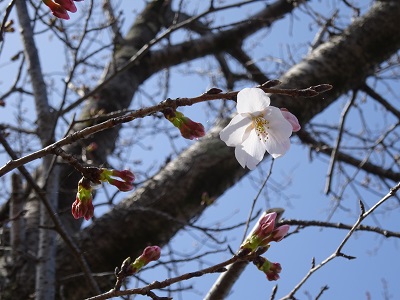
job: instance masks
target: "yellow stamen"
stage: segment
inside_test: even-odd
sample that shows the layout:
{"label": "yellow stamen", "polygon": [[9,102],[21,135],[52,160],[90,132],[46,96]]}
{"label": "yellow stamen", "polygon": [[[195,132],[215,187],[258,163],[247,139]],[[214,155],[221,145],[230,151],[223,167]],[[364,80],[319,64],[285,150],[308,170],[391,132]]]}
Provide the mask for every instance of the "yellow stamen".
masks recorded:
{"label": "yellow stamen", "polygon": [[265,143],[268,138],[268,133],[265,129],[269,129],[269,122],[261,116],[256,116],[258,117],[252,117],[252,121],[258,137],[259,137],[260,141],[264,140]]}

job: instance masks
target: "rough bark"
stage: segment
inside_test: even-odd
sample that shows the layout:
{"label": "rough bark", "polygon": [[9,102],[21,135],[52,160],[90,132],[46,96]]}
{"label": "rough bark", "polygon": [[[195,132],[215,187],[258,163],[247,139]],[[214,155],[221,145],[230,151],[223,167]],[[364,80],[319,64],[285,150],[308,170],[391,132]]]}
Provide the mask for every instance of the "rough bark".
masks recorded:
{"label": "rough bark", "polygon": [[[111,211],[100,218],[92,225],[82,231],[77,237],[83,250],[90,254],[87,258],[95,271],[111,271],[127,256],[134,256],[148,243],[163,245],[181,228],[189,221],[202,213],[204,207],[200,205],[200,196],[205,190],[212,197],[220,195],[247,173],[234,159],[233,149],[228,148],[216,137],[221,127],[220,123],[207,136],[182,153],[177,159],[165,166],[157,175]],[[308,99],[297,99],[281,96],[273,96],[273,105],[287,108],[298,116],[303,125],[322,111],[344,93],[361,85],[377,66],[398,50],[400,46],[400,3],[396,1],[382,1],[376,3],[367,14],[354,23],[342,34],[333,38],[316,49],[306,58],[287,72],[281,79],[284,87],[298,88],[323,83],[334,84],[334,89],[320,97]],[[198,46],[190,48],[174,47],[154,53],[147,61],[154,62],[155,70],[162,67],[167,58],[178,61],[177,55],[185,53],[187,60],[209,54],[212,50],[212,43],[216,44],[214,51],[221,51],[217,39],[203,45],[200,41],[193,41]],[[78,268],[71,261],[65,260],[67,249],[61,249],[59,257],[59,269],[62,276],[79,272]],[[75,295],[85,295],[85,290],[76,282],[66,282],[66,291],[74,291]]]}
{"label": "rough bark", "polygon": [[[55,291],[55,261],[54,257],[56,250],[56,232],[46,229],[38,229],[37,225],[48,226],[52,224],[51,220],[43,205],[37,201],[32,201],[26,205],[32,209],[26,217],[27,221],[27,234],[32,242],[27,249],[31,251],[27,259],[21,255],[17,258],[13,258],[16,266],[23,262],[20,271],[24,275],[14,282],[15,288],[22,297],[27,297],[28,293],[32,292],[30,288],[33,283],[32,276],[36,267],[35,286],[35,299],[48,300],[54,299]],[[46,84],[43,77],[42,70],[37,47],[34,38],[33,30],[30,18],[28,12],[27,3],[24,1],[17,1],[15,5],[21,30],[21,36],[24,48],[24,54],[27,60],[28,69],[33,91],[35,103],[35,110],[37,114],[37,133],[43,147],[48,145],[54,138],[52,133],[53,127],[54,116],[51,111],[47,95]],[[45,158],[45,161],[41,180],[42,186],[46,186],[46,175],[51,174],[52,176],[48,183],[47,187],[50,192],[47,193],[49,200],[56,206],[57,197],[59,185],[57,174],[50,170],[51,162],[51,157]],[[35,195],[31,197],[35,200]],[[29,221],[32,218],[33,222]]]}
{"label": "rough bark", "polygon": [[[35,291],[35,299],[42,300],[50,300],[54,299],[56,293],[55,288],[56,290],[56,265],[57,233],[52,228],[54,225],[52,220],[49,216],[48,212],[44,204],[40,203],[40,226],[37,257]],[[46,183],[46,196],[52,206],[53,211],[57,211],[57,197],[59,185],[59,167],[57,164],[49,173],[49,178]],[[46,170],[51,169],[51,157],[46,157],[44,164]]]}

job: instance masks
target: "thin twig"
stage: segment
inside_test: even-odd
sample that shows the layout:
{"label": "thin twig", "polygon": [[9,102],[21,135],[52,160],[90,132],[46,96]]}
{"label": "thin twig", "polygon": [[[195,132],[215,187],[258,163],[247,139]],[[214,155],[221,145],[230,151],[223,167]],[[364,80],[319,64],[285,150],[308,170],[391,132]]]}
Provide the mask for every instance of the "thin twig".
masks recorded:
{"label": "thin twig", "polygon": [[252,215],[254,210],[255,205],[257,201],[267,182],[272,174],[272,170],[274,163],[274,161],[276,160],[272,159],[268,174],[267,175],[257,194],[255,198],[253,199],[252,204],[247,220],[243,235],[242,242],[246,239],[247,231],[249,227],[250,220],[252,219]]}
{"label": "thin twig", "polygon": [[339,130],[335,145],[331,154],[330,163],[328,168],[328,172],[327,177],[325,188],[325,194],[328,195],[331,191],[331,186],[335,164],[336,160],[337,160],[340,144],[342,139],[345,121],[347,116],[350,109],[353,105],[356,98],[357,93],[355,90],[352,97],[348,102],[343,110],[340,121]]}
{"label": "thin twig", "polygon": [[9,16],[16,1],[17,0],[12,0],[8,5],[5,11],[5,15],[2,22],[0,30],[0,42],[2,42],[4,41],[3,34],[4,36],[5,26],[6,24]]}
{"label": "thin twig", "polygon": [[[285,224],[293,226],[300,226],[297,230],[309,227],[328,228],[332,228],[349,230],[354,226],[348,224],[328,222],[324,221],[308,220],[285,219],[281,221],[280,220],[279,225],[283,225]],[[360,225],[355,231],[373,232],[382,235],[387,238],[393,237],[400,238],[400,232],[397,232],[366,225]]]}

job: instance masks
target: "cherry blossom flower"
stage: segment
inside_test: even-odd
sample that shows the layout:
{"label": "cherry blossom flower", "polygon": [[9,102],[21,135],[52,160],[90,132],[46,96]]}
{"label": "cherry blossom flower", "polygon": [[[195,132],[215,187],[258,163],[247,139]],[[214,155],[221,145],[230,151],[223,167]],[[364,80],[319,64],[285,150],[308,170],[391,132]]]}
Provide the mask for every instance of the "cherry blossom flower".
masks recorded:
{"label": "cherry blossom flower", "polygon": [[235,147],[235,157],[243,168],[247,167],[252,171],[263,158],[266,150],[273,158],[279,157],[287,152],[290,147],[290,143],[289,139],[295,127],[291,122],[295,120],[289,115],[295,116],[288,112],[290,115],[285,112],[286,118],[280,109],[270,105],[270,99],[260,88],[245,88],[238,93],[237,98],[237,109],[238,113],[224,129],[220,133],[220,137],[228,146]]}

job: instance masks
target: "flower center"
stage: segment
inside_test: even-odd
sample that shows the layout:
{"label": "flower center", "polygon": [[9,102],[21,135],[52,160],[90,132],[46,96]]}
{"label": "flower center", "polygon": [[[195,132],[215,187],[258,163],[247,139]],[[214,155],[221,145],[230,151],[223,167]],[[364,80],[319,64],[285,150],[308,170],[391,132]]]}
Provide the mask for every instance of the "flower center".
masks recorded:
{"label": "flower center", "polygon": [[267,120],[260,116],[256,116],[258,117],[252,117],[252,121],[258,137],[259,137],[260,141],[264,140],[265,143],[268,138],[268,133],[265,129],[269,129],[269,123]]}

